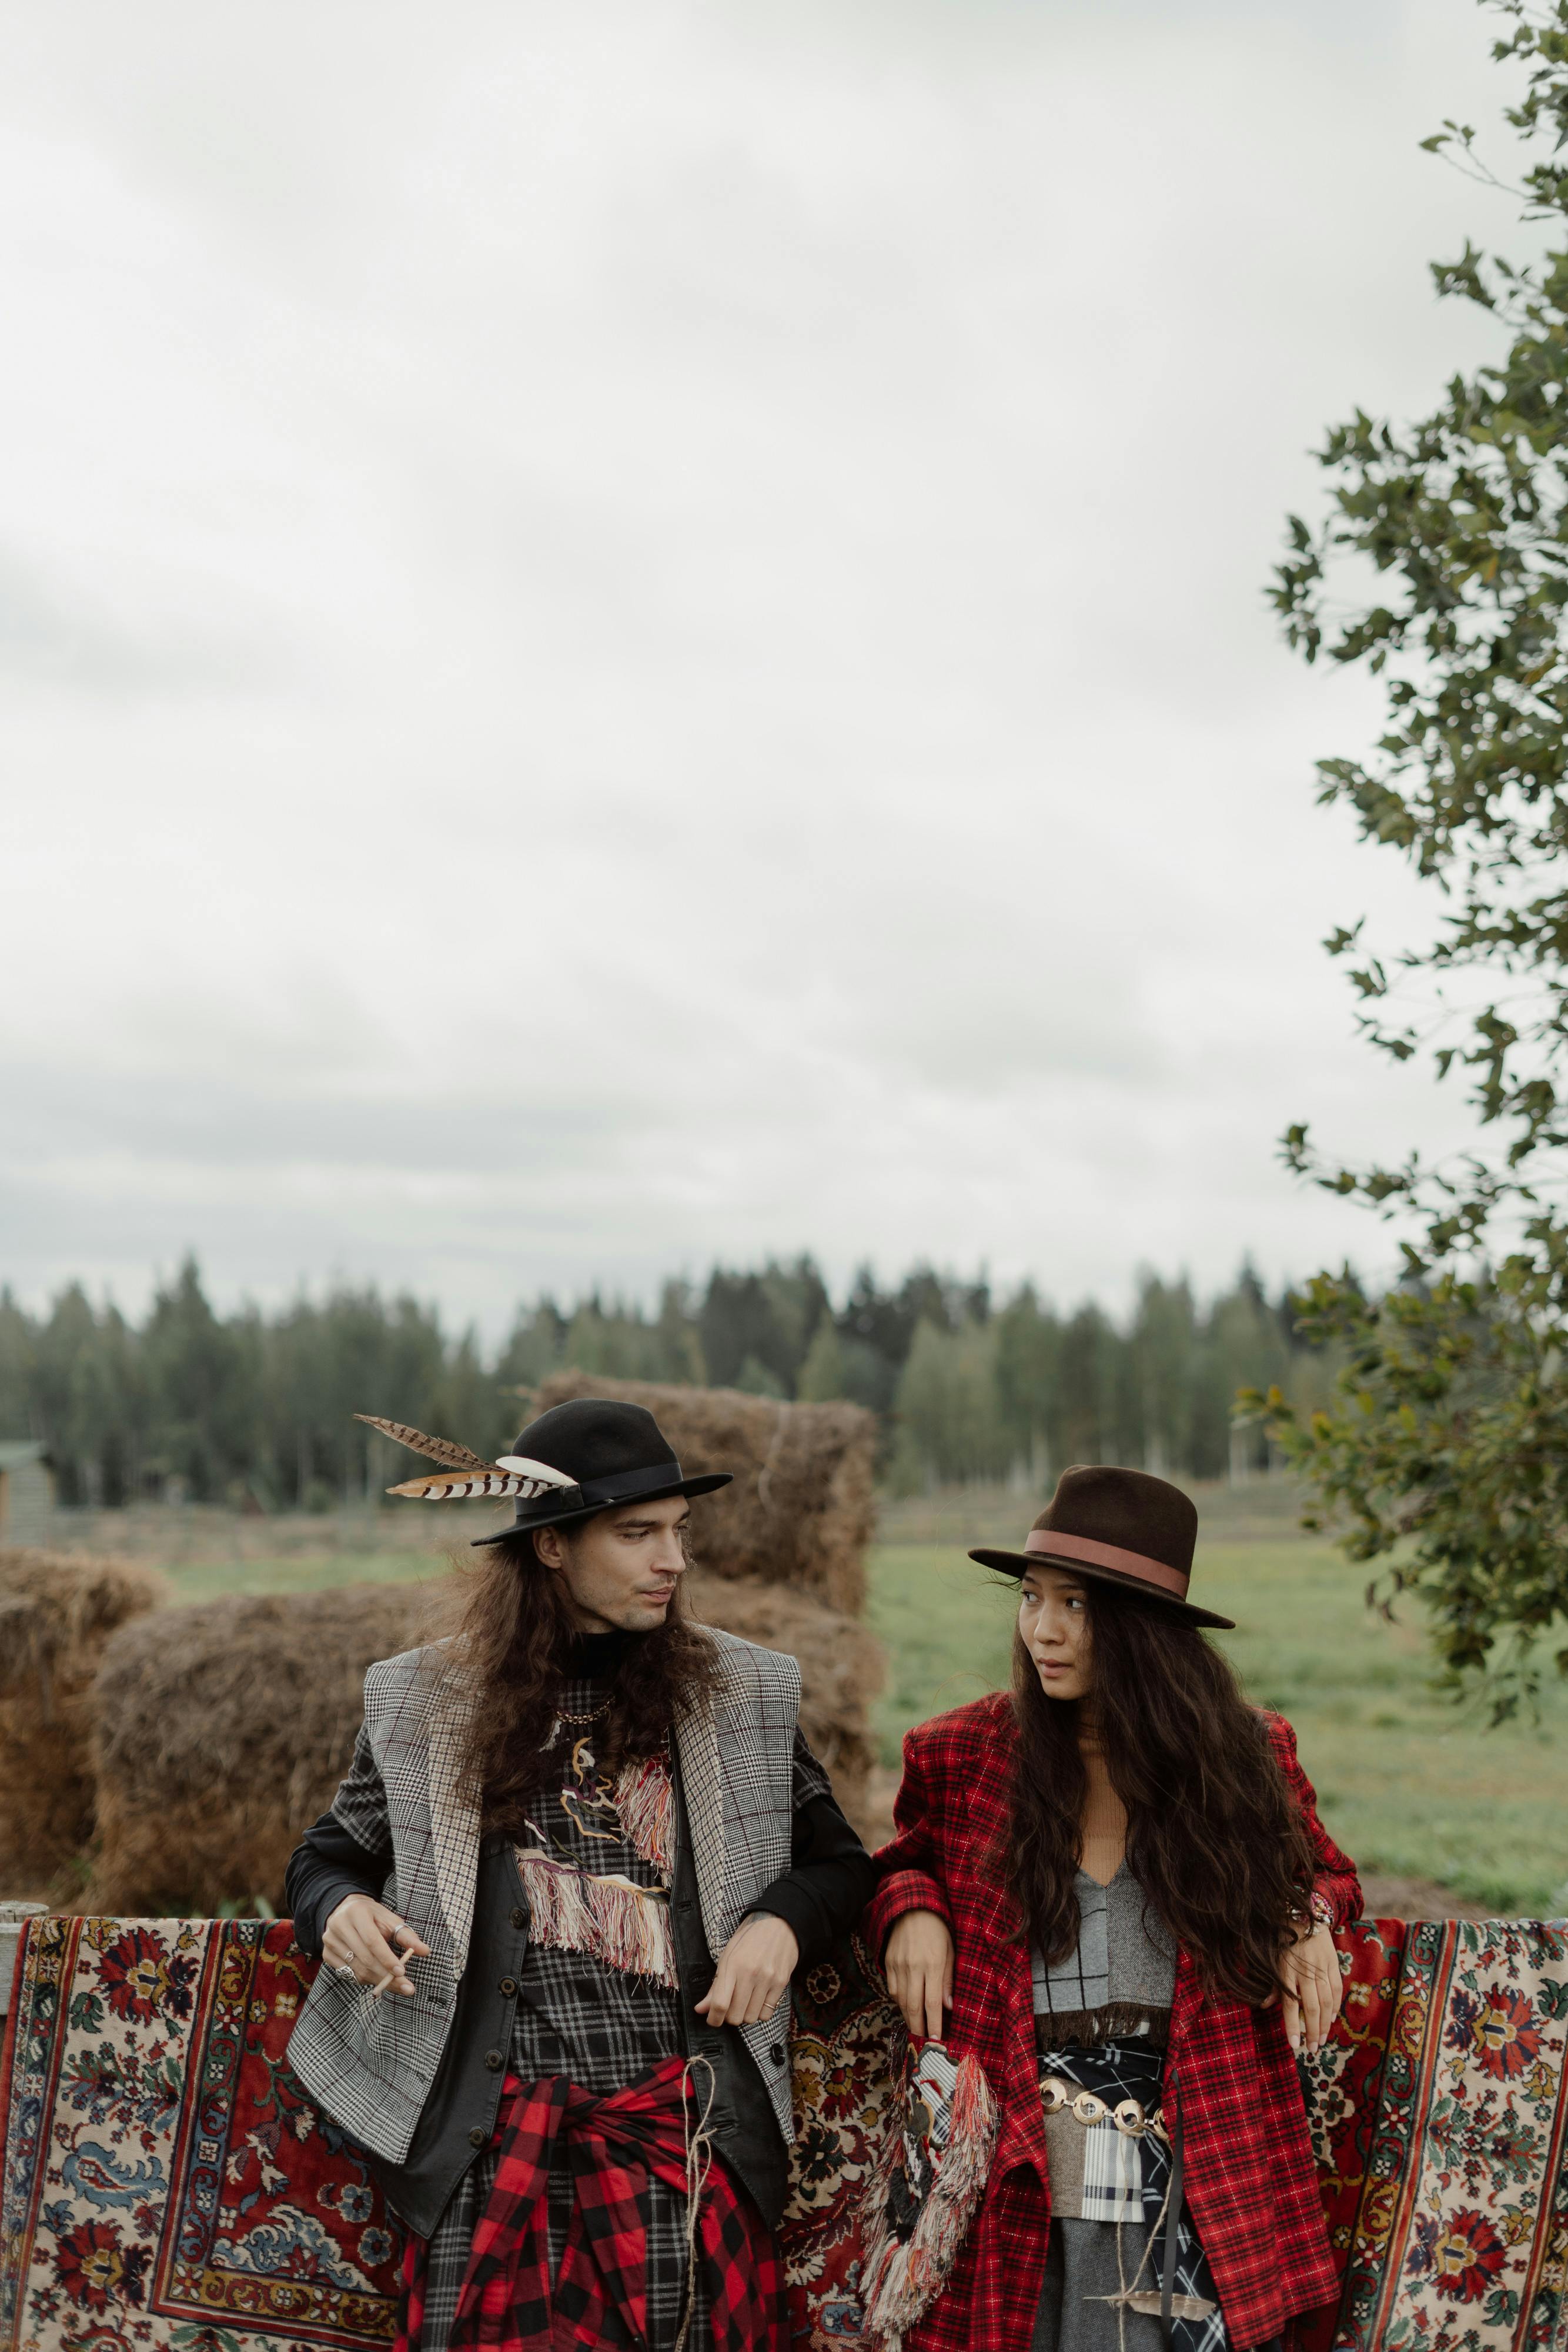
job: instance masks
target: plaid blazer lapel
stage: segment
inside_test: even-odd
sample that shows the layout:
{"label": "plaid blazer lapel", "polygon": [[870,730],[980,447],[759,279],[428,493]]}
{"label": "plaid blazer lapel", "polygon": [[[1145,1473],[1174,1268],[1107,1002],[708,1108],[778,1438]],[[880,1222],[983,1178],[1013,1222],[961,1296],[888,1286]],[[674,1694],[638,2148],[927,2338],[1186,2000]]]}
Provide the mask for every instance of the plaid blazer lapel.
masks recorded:
{"label": "plaid blazer lapel", "polygon": [[444,1677],[433,1697],[428,1721],[427,1751],[432,1852],[438,1896],[453,1941],[453,1974],[459,1979],[465,1966],[475,1904],[481,1830],[480,1808],[461,1786],[462,1740],[475,1708],[473,1699],[454,1679]]}
{"label": "plaid blazer lapel", "polygon": [[679,1707],[674,1727],[700,1905],[710,1952],[717,1954],[727,1937],[728,1857],[725,1830],[724,1786],[713,1704],[704,1696]]}

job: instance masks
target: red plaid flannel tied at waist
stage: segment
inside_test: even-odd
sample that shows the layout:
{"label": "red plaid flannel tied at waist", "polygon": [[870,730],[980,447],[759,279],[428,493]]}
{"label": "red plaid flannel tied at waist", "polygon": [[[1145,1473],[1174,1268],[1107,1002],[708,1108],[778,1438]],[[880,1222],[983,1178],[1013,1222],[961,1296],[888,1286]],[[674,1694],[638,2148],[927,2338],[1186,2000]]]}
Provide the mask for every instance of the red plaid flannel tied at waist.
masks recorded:
{"label": "red plaid flannel tied at waist", "polygon": [[[575,2347],[646,2345],[645,2250],[651,2178],[689,2196],[695,2205],[687,2242],[707,2271],[713,2352],[775,2352],[782,2343],[780,2272],[773,2240],[704,2139],[686,2062],[673,2056],[612,2096],[594,2096],[559,2075],[525,2084],[507,2074],[498,2114],[499,2158],[495,2183],[476,2228],[451,2340],[453,2352],[575,2352]],[[574,2183],[573,2209],[559,2275],[551,2285],[547,2189],[552,2158],[562,2139]],[[417,2345],[423,2302],[422,2263],[411,2246],[408,2309],[397,2352]]]}

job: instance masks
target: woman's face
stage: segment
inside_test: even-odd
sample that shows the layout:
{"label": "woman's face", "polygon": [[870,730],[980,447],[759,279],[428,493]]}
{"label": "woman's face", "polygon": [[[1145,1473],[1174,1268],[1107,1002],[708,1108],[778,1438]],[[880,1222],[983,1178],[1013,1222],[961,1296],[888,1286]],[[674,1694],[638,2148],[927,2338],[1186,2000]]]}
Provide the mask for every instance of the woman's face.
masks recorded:
{"label": "woman's face", "polygon": [[1074,1701],[1086,1696],[1092,1685],[1092,1636],[1088,1604],[1082,1581],[1066,1571],[1044,1564],[1030,1567],[1022,1578],[1018,1628],[1048,1697]]}

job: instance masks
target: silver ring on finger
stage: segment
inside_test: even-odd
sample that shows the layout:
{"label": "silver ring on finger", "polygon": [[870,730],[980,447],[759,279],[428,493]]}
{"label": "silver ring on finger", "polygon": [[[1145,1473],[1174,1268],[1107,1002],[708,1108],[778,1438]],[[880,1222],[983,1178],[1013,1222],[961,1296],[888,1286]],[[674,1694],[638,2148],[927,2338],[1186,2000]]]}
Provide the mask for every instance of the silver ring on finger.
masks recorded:
{"label": "silver ring on finger", "polygon": [[357,1983],[358,1979],[354,1969],[349,1963],[336,1963],[333,1969],[338,1977],[350,1983]]}

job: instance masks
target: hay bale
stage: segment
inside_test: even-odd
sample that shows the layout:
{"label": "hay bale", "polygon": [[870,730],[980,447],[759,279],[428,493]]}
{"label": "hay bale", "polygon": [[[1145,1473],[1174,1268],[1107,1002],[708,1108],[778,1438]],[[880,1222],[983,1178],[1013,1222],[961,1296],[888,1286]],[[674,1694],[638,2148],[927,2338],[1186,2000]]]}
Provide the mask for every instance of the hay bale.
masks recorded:
{"label": "hay bale", "polygon": [[740,1637],[796,1657],[802,1678],[800,1724],[810,1746],[831,1775],[835,1795],[851,1821],[862,1831],[871,1815],[868,1782],[875,1761],[868,1709],[883,1685],[885,1662],[881,1645],[862,1623],[822,1604],[809,1593],[757,1579],[739,1580],[695,1570],[687,1582],[687,1604],[694,1617]]}
{"label": "hay bale", "polygon": [[158,1607],[169,1598],[166,1581],[153,1571],[117,1559],[5,1548],[0,1550],[0,1896],[67,1895],[72,1868],[90,1840],[93,1822],[93,1776],[89,1750],[92,1683],[113,1630]]}
{"label": "hay bale", "polygon": [[433,1603],[430,1584],[354,1585],[311,1593],[222,1599],[123,1628],[109,1643],[95,1689],[99,1857],[82,1908],[109,1915],[214,1913],[224,1903],[261,1895],[279,1908],[287,1861],[302,1831],[328,1807],[349,1761],[361,1716],[363,1674],[371,1663],[410,1647],[421,1638]]}
{"label": "hay bale", "polygon": [[797,1586],[853,1617],[862,1613],[865,1595],[865,1556],[874,1528],[873,1475],[876,1426],[873,1415],[852,1403],[785,1404],[741,1392],[613,1380],[567,1370],[549,1377],[537,1394],[538,1412],[574,1397],[601,1396],[643,1404],[653,1412],[687,1474],[728,1469],[735,1483],[696,1505],[692,1522],[695,1565],[720,1576]]}
{"label": "hay bale", "polygon": [[[286,1863],[302,1831],[328,1807],[352,1752],[368,1664],[417,1643],[447,1598],[442,1584],[360,1585],[309,1594],[226,1598],[123,1627],[110,1642],[96,1685],[99,1859],[81,1908],[109,1915],[214,1913],[224,1903],[260,1896],[280,1907]],[[802,1593],[776,1586],[694,1575],[690,1603],[702,1620],[798,1657],[803,1673],[802,1726],[852,1819],[860,1817],[872,1756],[865,1704],[881,1683],[882,1653],[866,1629]]]}

